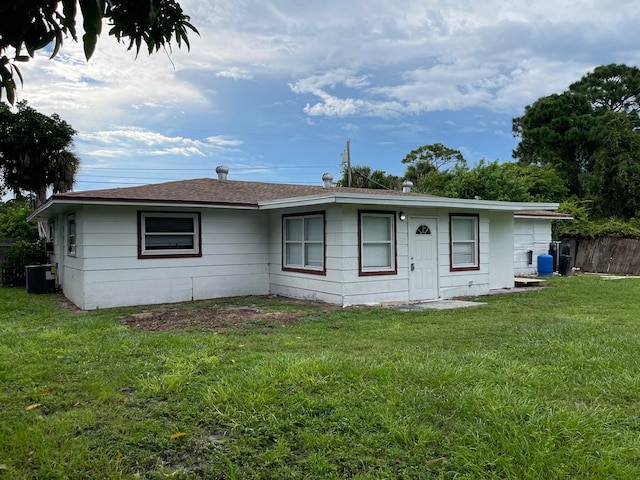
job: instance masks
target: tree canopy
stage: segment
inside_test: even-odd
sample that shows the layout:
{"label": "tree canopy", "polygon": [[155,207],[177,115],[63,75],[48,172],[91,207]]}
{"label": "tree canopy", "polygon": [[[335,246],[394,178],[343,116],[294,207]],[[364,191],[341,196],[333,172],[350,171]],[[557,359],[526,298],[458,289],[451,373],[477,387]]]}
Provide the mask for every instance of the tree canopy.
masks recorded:
{"label": "tree canopy", "polygon": [[447,147],[440,143],[435,143],[421,146],[411,151],[402,159],[402,163],[408,165],[405,174],[405,178],[413,182],[414,184],[419,182],[421,178],[442,170],[446,166],[456,162],[463,161],[464,159],[460,151]]}
{"label": "tree canopy", "polygon": [[15,238],[33,241],[38,240],[38,229],[36,224],[32,222],[27,222],[27,218],[33,210],[30,204],[32,199],[26,197],[24,198],[8,200],[6,203],[0,202],[0,238]]}
{"label": "tree canopy", "polygon": [[433,171],[418,180],[416,191],[454,198],[480,198],[486,200],[534,202],[562,201],[566,196],[566,189],[561,178],[557,174],[553,168],[534,165],[520,165],[508,162],[501,163],[497,161],[489,162],[482,160],[471,169],[463,157],[451,167],[440,171]]}
{"label": "tree canopy", "polygon": [[521,165],[552,166],[565,180],[570,195],[593,201],[593,215],[603,217],[618,216],[628,219],[640,213],[640,178],[640,72],[639,68],[613,64],[599,67],[570,86],[567,91],[541,98],[526,108],[524,115],[513,120],[513,134],[521,139],[513,154]]}
{"label": "tree canopy", "polygon": [[[381,170],[372,170],[370,166],[362,165],[357,165],[352,167],[352,187],[357,188],[384,189],[394,190],[398,188],[401,183],[401,179],[396,176],[388,174]],[[344,168],[342,177],[336,184],[344,187],[348,186],[348,172],[346,168]]]}
{"label": "tree canopy", "polygon": [[19,198],[24,190],[35,194],[37,205],[45,201],[48,187],[52,188],[54,193],[66,191],[72,187],[74,182],[79,160],[72,150],[74,136],[76,131],[56,114],[47,116],[30,107],[24,101],[17,104],[17,112],[13,113],[7,104],[0,102],[0,171],[4,185]]}
{"label": "tree canopy", "polygon": [[594,68],[593,72],[586,75],[579,81],[574,83],[569,87],[569,91],[583,95],[588,100],[595,111],[602,109],[627,114],[634,130],[640,129],[640,69],[622,64],[610,64]]}
{"label": "tree canopy", "polygon": [[[566,198],[567,190],[562,179],[552,166],[524,165],[513,163],[488,162],[483,159],[471,169],[460,151],[436,143],[419,147],[411,151],[402,161],[407,167],[403,177],[392,175],[365,165],[354,166],[352,170],[354,187],[367,188],[401,189],[404,180],[411,180],[414,185],[414,191],[453,198],[481,198],[487,200],[518,201],[559,202]],[[345,171],[341,180],[336,183],[341,186],[347,186],[347,172]]]}
{"label": "tree canopy", "polygon": [[34,56],[36,51],[46,48],[50,49],[50,58],[55,57],[63,46],[64,40],[69,37],[78,42],[78,30],[76,22],[79,7],[82,17],[82,40],[85,56],[88,61],[93,54],[105,20],[110,28],[108,34],[123,42],[128,42],[128,47],[138,54],[144,43],[150,55],[161,48],[171,47],[172,41],[180,48],[183,44],[190,48],[188,36],[189,31],[198,33],[197,29],[190,23],[190,19],[175,0],[151,0],[145,1],[123,0],[31,0],[27,1],[3,1],[0,5],[0,100],[5,95],[8,102],[14,104],[16,83],[15,74],[22,83],[23,77],[16,62],[25,62]]}

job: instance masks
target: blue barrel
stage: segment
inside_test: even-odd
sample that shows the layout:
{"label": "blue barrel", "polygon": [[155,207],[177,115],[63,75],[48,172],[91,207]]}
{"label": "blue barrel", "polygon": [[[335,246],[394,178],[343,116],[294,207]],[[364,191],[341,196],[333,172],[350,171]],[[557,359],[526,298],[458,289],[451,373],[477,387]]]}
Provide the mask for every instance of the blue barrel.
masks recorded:
{"label": "blue barrel", "polygon": [[552,277],[554,268],[553,262],[554,264],[552,255],[546,254],[542,254],[537,257],[537,261],[538,277]]}

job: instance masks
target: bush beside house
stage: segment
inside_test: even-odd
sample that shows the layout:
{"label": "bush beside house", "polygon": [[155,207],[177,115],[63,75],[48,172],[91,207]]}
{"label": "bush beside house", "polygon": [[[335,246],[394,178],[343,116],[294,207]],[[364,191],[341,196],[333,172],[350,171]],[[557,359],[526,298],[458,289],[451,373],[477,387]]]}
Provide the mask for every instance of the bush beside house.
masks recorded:
{"label": "bush beside house", "polygon": [[8,246],[4,251],[4,256],[0,263],[1,276],[0,283],[5,286],[25,286],[26,283],[25,270],[26,265],[36,265],[46,263],[47,259],[44,242],[40,240],[34,241],[25,239],[16,241]]}
{"label": "bush beside house", "polygon": [[24,286],[26,282],[25,275],[25,265],[45,263],[47,258],[43,242],[38,239],[38,233],[37,224],[27,221],[27,218],[32,211],[29,198],[20,198],[0,205],[0,284],[7,286]]}

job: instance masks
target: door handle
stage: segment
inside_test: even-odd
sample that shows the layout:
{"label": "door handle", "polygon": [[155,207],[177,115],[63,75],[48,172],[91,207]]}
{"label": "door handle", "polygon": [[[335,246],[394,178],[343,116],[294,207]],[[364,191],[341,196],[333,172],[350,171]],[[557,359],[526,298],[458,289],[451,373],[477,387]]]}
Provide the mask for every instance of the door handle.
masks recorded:
{"label": "door handle", "polygon": [[415,264],[413,263],[411,263],[411,271],[414,271],[415,269]]}

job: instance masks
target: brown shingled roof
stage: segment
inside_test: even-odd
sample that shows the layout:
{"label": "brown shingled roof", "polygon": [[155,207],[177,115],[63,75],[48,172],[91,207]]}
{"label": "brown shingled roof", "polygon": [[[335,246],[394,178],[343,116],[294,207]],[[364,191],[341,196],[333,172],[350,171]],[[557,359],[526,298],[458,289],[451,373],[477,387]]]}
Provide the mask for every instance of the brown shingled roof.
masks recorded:
{"label": "brown shingled roof", "polygon": [[312,186],[255,182],[227,180],[222,181],[209,178],[186,180],[132,187],[97,190],[64,193],[54,195],[52,199],[63,199],[72,200],[77,199],[102,201],[157,202],[211,204],[221,204],[254,206],[261,202],[273,200],[307,196],[324,195],[330,195],[337,192],[366,194],[414,196],[430,197],[430,195],[413,193],[409,194],[388,190],[336,187],[329,189],[319,186]]}

